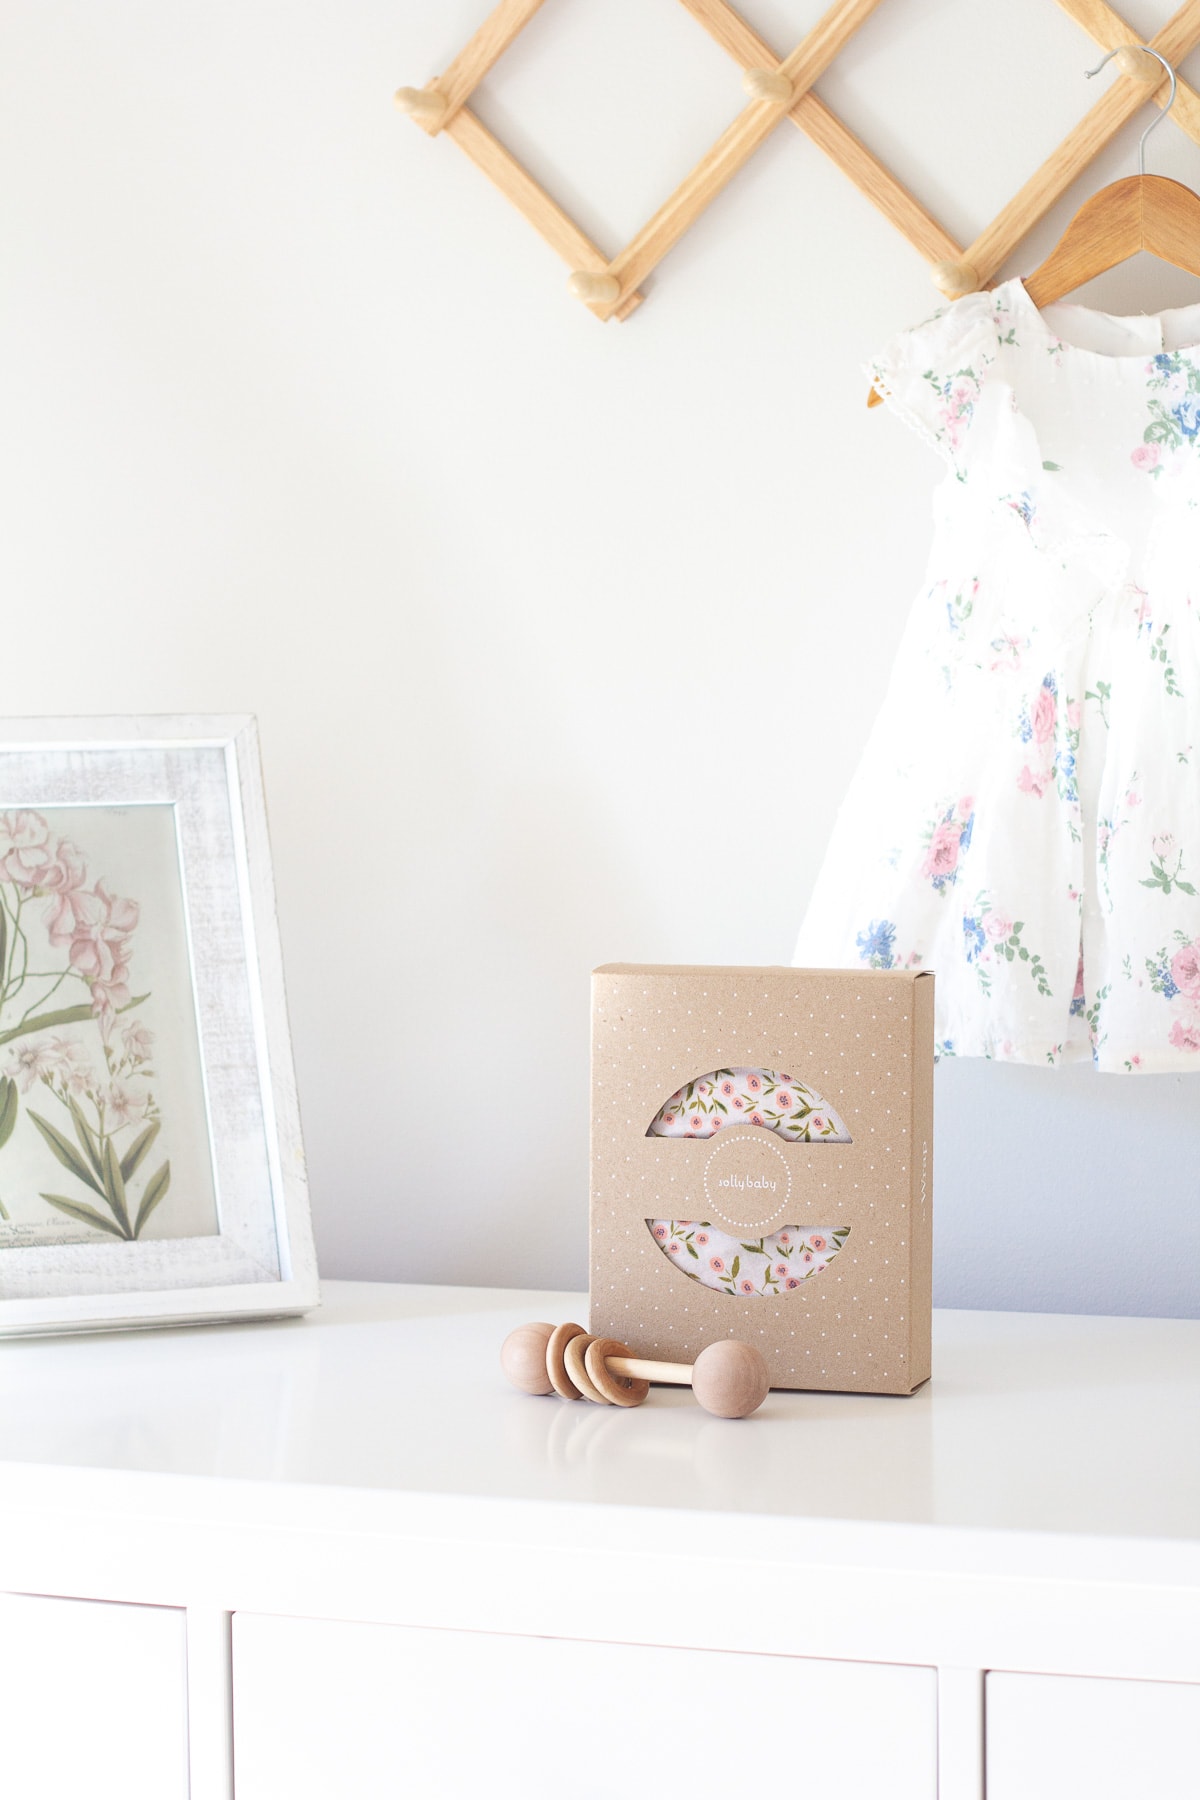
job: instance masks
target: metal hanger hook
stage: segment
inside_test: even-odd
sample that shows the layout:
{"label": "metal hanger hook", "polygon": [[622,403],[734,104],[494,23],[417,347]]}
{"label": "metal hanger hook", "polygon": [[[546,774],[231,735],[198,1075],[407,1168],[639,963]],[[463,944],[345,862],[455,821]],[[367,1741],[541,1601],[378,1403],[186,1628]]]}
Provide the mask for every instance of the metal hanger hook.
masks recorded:
{"label": "metal hanger hook", "polygon": [[1167,103],[1141,134],[1138,149],[1138,176],[1145,176],[1145,147],[1147,139],[1167,115],[1175,101],[1177,89],[1177,78],[1173,68],[1162,55],[1147,44],[1132,46],[1119,46],[1110,52],[1092,69],[1085,72],[1088,78],[1095,76],[1121,49],[1130,48],[1140,49],[1153,57],[1160,63],[1170,79],[1170,91]]}

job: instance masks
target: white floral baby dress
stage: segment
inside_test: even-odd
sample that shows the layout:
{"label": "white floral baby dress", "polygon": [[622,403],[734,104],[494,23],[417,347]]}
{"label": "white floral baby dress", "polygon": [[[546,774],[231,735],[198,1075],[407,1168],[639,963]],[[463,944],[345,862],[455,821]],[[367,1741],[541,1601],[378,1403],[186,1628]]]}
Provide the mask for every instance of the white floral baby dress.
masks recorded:
{"label": "white floral baby dress", "polygon": [[880,393],[949,465],[935,496],[935,533],[926,581],[907,626],[887,697],[838,820],[796,950],[799,965],[936,969],[938,1052],[1046,1064],[1089,1055],[1102,1071],[1200,1071],[1200,305],[1123,319],[1065,302],[1038,311],[1018,279],[956,301],[929,322],[896,338],[867,370]]}

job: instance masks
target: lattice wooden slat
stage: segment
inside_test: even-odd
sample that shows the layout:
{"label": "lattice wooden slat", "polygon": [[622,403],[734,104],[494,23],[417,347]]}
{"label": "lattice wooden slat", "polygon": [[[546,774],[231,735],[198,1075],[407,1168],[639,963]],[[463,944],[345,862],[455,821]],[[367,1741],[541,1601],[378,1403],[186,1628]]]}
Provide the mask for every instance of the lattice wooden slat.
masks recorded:
{"label": "lattice wooden slat", "polygon": [[[420,89],[401,88],[396,101],[431,136],[445,131],[525,216],[572,270],[570,288],[599,319],[625,319],[641,302],[643,281],[786,117],[816,143],[930,263],[934,283],[949,297],[987,284],[1024,238],[1135,112],[1150,99],[1158,101],[1168,86],[1156,63],[1129,55],[1128,73],[1123,72],[971,245],[964,248],[812,91],[813,86],[882,0],[837,0],[789,55],[780,57],[726,0],[681,0],[682,4],[742,68],[749,102],[658,211],[622,250],[609,259],[476,117],[466,104],[475,88],[547,0],[501,0],[445,72]],[[1055,0],[1106,51],[1142,42],[1106,0]],[[1149,43],[1174,66],[1200,41],[1200,0],[1187,0]],[[1200,93],[1181,79],[1171,117],[1200,145]]]}

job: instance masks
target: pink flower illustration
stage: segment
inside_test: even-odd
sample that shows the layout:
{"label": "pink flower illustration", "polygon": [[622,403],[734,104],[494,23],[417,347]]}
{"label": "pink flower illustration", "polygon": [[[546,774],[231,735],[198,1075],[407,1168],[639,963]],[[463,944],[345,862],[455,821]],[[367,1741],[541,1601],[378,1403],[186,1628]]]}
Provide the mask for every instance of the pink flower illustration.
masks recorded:
{"label": "pink flower illustration", "polygon": [[1178,950],[1171,962],[1171,976],[1176,986],[1191,999],[1200,1000],[1200,938]]}
{"label": "pink flower illustration", "polygon": [[109,1118],[120,1126],[141,1121],[146,1115],[150,1099],[149,1089],[143,1082],[118,1079],[110,1083],[107,1096]]}
{"label": "pink flower illustration", "polygon": [[750,1116],[749,1121],[752,1125],[759,1126],[763,1126],[766,1122],[764,1116],[759,1112],[755,1111]]}
{"label": "pink flower illustration", "polygon": [[827,1116],[820,1112],[816,1112],[811,1115],[809,1122],[809,1130],[818,1134],[824,1133],[829,1128],[830,1122]]}
{"label": "pink flower illustration", "polygon": [[1043,685],[1039,690],[1032,712],[1032,729],[1035,742],[1041,745],[1048,743],[1054,736],[1056,717],[1056,702],[1054,694]]}
{"label": "pink flower illustration", "polygon": [[1079,701],[1069,701],[1066,710],[1068,725],[1073,729],[1079,728],[1081,718],[1081,707]]}
{"label": "pink flower illustration", "polygon": [[790,1243],[790,1234],[786,1232],[779,1233],[779,1243],[786,1245]]}
{"label": "pink flower illustration", "polygon": [[987,916],[984,923],[987,936],[994,941],[1006,939],[1012,931],[1013,921],[1010,917],[1001,913],[992,913]]}
{"label": "pink flower illustration", "polygon": [[710,1085],[706,1082],[702,1081],[697,1084],[697,1091],[702,1095],[707,1095],[710,1090]]}
{"label": "pink flower illustration", "polygon": [[1017,779],[1017,785],[1020,791],[1041,798],[1044,794],[1051,778],[1051,770],[1041,771],[1035,775],[1026,764],[1022,769]]}
{"label": "pink flower illustration", "polygon": [[794,1103],[793,1097],[789,1093],[781,1091],[776,1095],[777,1105],[781,1111],[786,1111],[791,1109]]}
{"label": "pink flower illustration", "polygon": [[788,1271],[788,1266],[786,1262],[781,1262],[776,1265],[775,1272],[777,1277],[784,1277]]}
{"label": "pink flower illustration", "polygon": [[689,1122],[693,1132],[697,1133],[702,1129],[704,1121],[701,1115],[694,1115]]}
{"label": "pink flower illustration", "polygon": [[1176,840],[1173,833],[1165,832],[1154,836],[1152,840],[1152,850],[1154,855],[1161,860],[1175,852]]}
{"label": "pink flower illustration", "polygon": [[1126,795],[1126,803],[1129,807],[1134,808],[1139,807],[1142,803],[1142,796],[1135,790],[1131,788]]}
{"label": "pink flower illustration", "polygon": [[30,1042],[16,1048],[5,1069],[6,1077],[17,1081],[23,1093],[28,1093],[35,1083],[50,1076],[53,1071],[53,1060],[45,1044]]}
{"label": "pink flower illustration", "polygon": [[0,813],[0,878],[28,888],[36,885],[32,874],[48,860],[49,828],[42,815],[26,810]]}
{"label": "pink flower illustration", "polygon": [[736,1110],[744,1110],[745,1104],[744,1100],[739,1096],[735,1096],[732,1102],[733,1108]]}
{"label": "pink flower illustration", "polygon": [[747,1279],[743,1279],[740,1284],[740,1291],[745,1295],[753,1295],[756,1290],[753,1282]]}
{"label": "pink flower illustration", "polygon": [[793,1084],[793,1078],[788,1074],[779,1074],[778,1079],[779,1083],[784,1086],[788,1086]]}
{"label": "pink flower illustration", "polygon": [[818,1252],[823,1252],[827,1246],[827,1242],[822,1236],[814,1234],[810,1237],[809,1242],[812,1249]]}
{"label": "pink flower illustration", "polygon": [[973,810],[974,806],[974,797],[970,795],[959,798],[957,805],[957,810],[964,818],[969,817]]}
{"label": "pink flower illustration", "polygon": [[718,1117],[714,1116],[709,1122],[711,1131],[714,1132],[722,1127],[723,1121]]}
{"label": "pink flower illustration", "polygon": [[814,1259],[812,1252],[809,1250],[805,1250],[802,1254],[800,1260],[807,1264],[811,1264]]}
{"label": "pink flower illustration", "polygon": [[953,821],[939,825],[934,832],[920,872],[926,877],[945,877],[956,869],[960,853],[961,824]]}
{"label": "pink flower illustration", "polygon": [[66,897],[73,918],[68,955],[71,965],[90,983],[94,1008],[103,1023],[110,1025],[114,1009],[128,1003],[131,997],[128,981],[130,962],[129,934],[136,928],[140,910],[136,902],[111,896],[102,882],[97,882],[95,890],[72,893]]}
{"label": "pink flower illustration", "polygon": [[709,1241],[709,1233],[701,1231],[696,1233],[695,1241],[700,1247],[704,1247]]}
{"label": "pink flower illustration", "polygon": [[666,1227],[662,1225],[657,1225],[653,1227],[653,1235],[661,1241],[665,1241],[668,1235]]}
{"label": "pink flower illustration", "polygon": [[734,1084],[731,1081],[727,1080],[720,1084],[720,1092],[727,1098],[733,1096],[735,1092]]}
{"label": "pink flower illustration", "polygon": [[681,1247],[677,1241],[672,1241],[668,1247],[668,1254],[673,1255],[679,1255]]}
{"label": "pink flower illustration", "polygon": [[1130,1060],[1131,1066],[1133,1068],[1139,1068],[1142,1063],[1142,1056],[1135,1053]]}
{"label": "pink flower illustration", "polygon": [[786,1289],[790,1291],[798,1288],[801,1284],[797,1278],[789,1278],[786,1283]]}
{"label": "pink flower illustration", "polygon": [[1175,1020],[1168,1035],[1168,1040],[1172,1046],[1191,1052],[1200,1052],[1200,1021]]}
{"label": "pink flower illustration", "polygon": [[725,1268],[725,1264],[722,1258],[715,1256],[709,1260],[709,1266],[712,1271],[719,1274],[724,1272]]}
{"label": "pink flower illustration", "polygon": [[1131,455],[1131,460],[1136,469],[1143,471],[1149,471],[1157,465],[1160,459],[1160,451],[1158,445],[1142,443],[1135,448]]}
{"label": "pink flower illustration", "polygon": [[746,1084],[747,1090],[751,1093],[759,1093],[762,1088],[762,1083],[760,1077],[756,1074],[751,1073],[746,1078]]}
{"label": "pink flower illustration", "polygon": [[85,1047],[77,1038],[54,1036],[48,1040],[47,1050],[52,1062],[52,1075],[72,1092],[78,1094],[99,1087],[99,1080],[93,1070]]}

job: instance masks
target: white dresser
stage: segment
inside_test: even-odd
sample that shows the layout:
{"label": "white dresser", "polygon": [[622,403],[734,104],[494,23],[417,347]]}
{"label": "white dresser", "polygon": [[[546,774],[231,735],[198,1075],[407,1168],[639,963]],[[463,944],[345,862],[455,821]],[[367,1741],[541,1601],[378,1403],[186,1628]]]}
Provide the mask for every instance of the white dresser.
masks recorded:
{"label": "white dresser", "polygon": [[515,1322],[586,1317],[580,1296],[328,1282],[323,1311],[306,1321],[0,1345],[0,1791],[19,1800],[493,1800],[713,1800],[757,1786],[809,1800],[983,1800],[1088,1800],[1196,1800],[1200,1793],[1200,1323],[956,1312],[935,1315],[935,1380],[912,1399],[775,1393],[751,1421],[717,1421],[683,1391],[657,1389],[636,1412],[522,1397],[501,1381],[497,1347]]}

